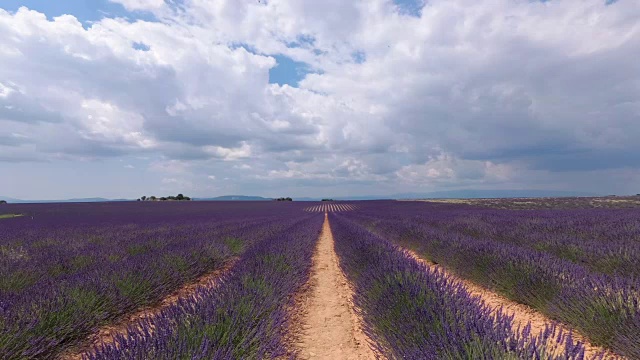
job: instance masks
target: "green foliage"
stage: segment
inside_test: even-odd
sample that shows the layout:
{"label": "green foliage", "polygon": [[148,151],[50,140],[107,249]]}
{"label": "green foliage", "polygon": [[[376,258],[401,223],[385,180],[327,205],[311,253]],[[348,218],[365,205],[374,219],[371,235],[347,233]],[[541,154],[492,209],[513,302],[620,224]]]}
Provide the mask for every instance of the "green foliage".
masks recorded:
{"label": "green foliage", "polygon": [[264,261],[275,271],[282,273],[285,273],[291,270],[291,266],[288,263],[286,256],[281,254],[268,254],[263,257]]}
{"label": "green foliage", "polygon": [[60,263],[58,263],[51,266],[49,266],[46,272],[50,277],[54,278],[67,273],[68,268],[64,265]]}
{"label": "green foliage", "polygon": [[41,240],[37,240],[32,243],[31,246],[34,249],[42,249],[50,247],[58,246],[60,245],[62,241],[51,238],[45,238]]}
{"label": "green foliage", "polygon": [[79,255],[74,258],[71,262],[71,266],[74,271],[80,270],[85,268],[91,264],[92,264],[94,260],[93,257],[86,255]]}
{"label": "green foliage", "polygon": [[164,262],[170,266],[172,268],[181,273],[186,273],[190,266],[189,262],[182,256],[172,254],[168,254],[164,256]]}
{"label": "green foliage", "polygon": [[223,240],[225,245],[227,246],[233,255],[239,255],[243,251],[245,246],[243,240],[236,238],[232,237],[228,237]]}
{"label": "green foliage", "polygon": [[149,249],[147,244],[134,244],[127,247],[126,252],[131,256],[142,254],[148,251]]}
{"label": "green foliage", "polygon": [[19,291],[33,285],[37,279],[34,273],[20,270],[14,272],[9,276],[0,277],[0,290],[4,291],[11,292]]}
{"label": "green foliage", "polygon": [[144,299],[148,296],[145,294],[152,292],[153,286],[148,280],[141,277],[135,274],[130,273],[117,280],[115,284],[117,288],[123,296],[129,299],[135,303],[144,303],[143,299]]}
{"label": "green foliage", "polygon": [[69,318],[75,317],[82,315],[90,314],[98,308],[102,302],[101,298],[96,291],[79,287],[75,287],[64,291],[64,297],[69,301],[60,301],[62,306],[56,311],[43,311],[42,319],[38,326],[54,329],[58,328],[59,326],[69,322]]}
{"label": "green foliage", "polygon": [[191,198],[182,194],[178,194],[177,196],[169,196],[157,198],[156,196],[151,196],[149,197],[143,196],[136,200],[138,201],[191,201]]}

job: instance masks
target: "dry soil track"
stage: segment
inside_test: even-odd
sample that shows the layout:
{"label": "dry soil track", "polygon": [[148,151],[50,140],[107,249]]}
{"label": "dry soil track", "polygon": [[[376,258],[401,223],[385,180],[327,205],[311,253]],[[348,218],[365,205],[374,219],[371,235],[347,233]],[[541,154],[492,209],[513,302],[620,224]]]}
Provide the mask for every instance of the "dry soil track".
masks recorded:
{"label": "dry soil track", "polygon": [[352,304],[352,291],[338,264],[338,258],[334,248],[334,241],[326,213],[325,219],[320,237],[313,258],[312,271],[309,290],[305,294],[306,298],[298,302],[303,304],[300,329],[301,333],[297,337],[297,348],[302,359],[330,359],[334,360],[349,359],[372,359],[376,357],[370,347],[366,335],[362,332],[361,321],[354,312]]}
{"label": "dry soil track", "polygon": [[[417,261],[432,269],[441,271],[448,275],[449,277],[462,283],[470,294],[479,297],[496,313],[501,308],[505,314],[514,315],[514,326],[524,327],[527,323],[531,323],[532,333],[536,334],[544,330],[546,326],[554,323],[554,321],[537,311],[526,305],[518,303],[486,289],[470,281],[460,278],[453,274],[444,267],[433,263],[424,259],[411,250],[405,249],[409,255]],[[585,345],[586,349],[584,358],[589,359],[605,350],[600,347],[592,345],[585,337],[573,331],[572,336],[574,340],[579,341]],[[606,352],[605,359],[626,359],[610,352]],[[568,332],[570,328],[568,326],[555,322],[557,329]]]}
{"label": "dry soil track", "polygon": [[135,324],[139,320],[156,316],[164,309],[177,303],[180,299],[188,297],[195,293],[197,289],[204,287],[215,288],[219,284],[218,280],[233,267],[239,258],[234,258],[230,260],[221,268],[208,273],[200,277],[196,280],[190,283],[185,285],[160,301],[156,306],[143,308],[131,313],[115,323],[104,326],[99,329],[80,344],[70,348],[57,357],[58,360],[81,360],[83,354],[91,350],[95,346],[104,343],[113,343],[115,335],[122,334],[126,334],[128,327]]}

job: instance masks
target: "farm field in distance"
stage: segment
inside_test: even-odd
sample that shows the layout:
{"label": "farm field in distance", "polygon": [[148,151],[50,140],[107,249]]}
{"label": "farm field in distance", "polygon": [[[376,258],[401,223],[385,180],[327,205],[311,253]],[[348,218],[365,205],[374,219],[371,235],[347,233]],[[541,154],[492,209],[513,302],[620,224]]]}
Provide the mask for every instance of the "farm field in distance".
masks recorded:
{"label": "farm field in distance", "polygon": [[0,359],[268,359],[272,358],[391,359],[640,359],[640,201],[640,197],[610,198],[485,199],[416,201],[367,201],[127,202],[47,204],[6,204],[0,207]]}

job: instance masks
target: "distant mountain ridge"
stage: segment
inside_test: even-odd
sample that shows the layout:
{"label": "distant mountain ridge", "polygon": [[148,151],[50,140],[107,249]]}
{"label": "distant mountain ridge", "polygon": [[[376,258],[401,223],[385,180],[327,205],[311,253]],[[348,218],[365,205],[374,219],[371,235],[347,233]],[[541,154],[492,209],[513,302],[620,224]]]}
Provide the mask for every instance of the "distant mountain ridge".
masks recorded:
{"label": "distant mountain ridge", "polygon": [[226,196],[221,196],[210,198],[193,198],[194,201],[270,201],[274,199],[270,198],[267,198],[259,196],[236,195],[224,195]]}
{"label": "distant mountain ridge", "polygon": [[[110,199],[98,197],[90,198],[77,198],[58,200],[24,200],[0,196],[0,200],[4,200],[10,203],[14,203],[18,204],[23,203],[80,203],[103,202],[137,201],[134,199]],[[209,198],[191,198],[195,201],[270,201],[274,199],[270,198],[267,198],[259,196],[235,195],[224,195],[226,196],[221,196]]]}
{"label": "distant mountain ridge", "polygon": [[[467,189],[465,190],[454,190],[418,193],[401,193],[389,195],[373,195],[355,196],[329,197],[335,200],[373,200],[396,199],[426,199],[431,198],[435,199],[450,198],[500,198],[553,197],[584,197],[601,196],[602,194],[572,191],[536,190],[481,190]],[[136,201],[132,199],[109,199],[97,197],[95,198],[79,198],[60,200],[24,200],[0,196],[0,200],[4,200],[10,203],[70,203],[107,202]],[[206,198],[194,197],[193,201],[271,201],[274,199],[260,196],[238,195],[225,195],[216,197]],[[320,201],[323,197],[294,197],[294,201]]]}
{"label": "distant mountain ridge", "polygon": [[109,199],[97,197],[95,198],[77,198],[57,200],[25,200],[12,198],[8,197],[4,197],[0,196],[0,200],[4,200],[10,203],[20,203],[18,204],[25,203],[80,203],[103,202],[115,202],[132,201],[136,201],[129,199]]}
{"label": "distant mountain ridge", "polygon": [[469,189],[467,190],[458,190],[440,191],[424,193],[407,193],[394,195],[395,199],[430,198],[500,198],[553,197],[582,197],[601,196],[598,194],[586,192],[570,191],[544,190],[479,190]]}
{"label": "distant mountain ridge", "polygon": [[[418,193],[400,193],[389,195],[380,195],[337,197],[330,197],[335,200],[363,200],[406,199],[426,199],[430,198],[434,199],[453,198],[500,198],[553,197],[583,197],[602,196],[599,194],[585,192],[569,191],[543,190],[481,190],[468,189],[464,190],[454,190]],[[293,199],[299,201],[319,201],[323,198],[302,197]]]}

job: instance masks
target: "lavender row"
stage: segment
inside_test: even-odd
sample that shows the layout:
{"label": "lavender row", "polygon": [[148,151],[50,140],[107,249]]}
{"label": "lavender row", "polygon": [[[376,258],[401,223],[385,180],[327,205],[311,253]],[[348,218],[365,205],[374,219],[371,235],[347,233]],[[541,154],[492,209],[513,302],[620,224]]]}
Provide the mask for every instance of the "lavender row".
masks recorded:
{"label": "lavender row", "polygon": [[[569,325],[588,337],[594,344],[604,346],[620,354],[633,358],[640,358],[640,295],[640,284],[637,278],[611,275],[595,272],[588,266],[572,262],[528,246],[471,235],[458,231],[451,231],[441,224],[447,221],[447,213],[441,208],[428,216],[410,211],[402,213],[397,206],[393,216],[386,215],[383,209],[371,206],[366,214],[347,214],[350,218],[403,246],[410,248],[437,263],[441,263],[459,275],[500,293],[518,302],[529,305],[550,317]],[[427,216],[430,221],[419,221]]]}
{"label": "lavender row", "polygon": [[541,335],[530,334],[530,325],[521,330],[514,330],[513,318],[500,313],[494,314],[476,297],[471,296],[461,284],[452,280],[441,272],[434,271],[415,261],[399,248],[339,215],[330,216],[336,251],[339,256],[342,269],[355,286],[354,300],[364,319],[367,333],[377,342],[380,352],[389,358],[418,359],[508,358],[513,359],[584,359],[584,347],[574,342],[569,334],[557,333],[555,328],[547,328]]}
{"label": "lavender row", "polygon": [[585,266],[593,271],[613,275],[640,278],[640,210],[584,210],[562,211],[502,211],[476,210],[472,211],[466,210],[442,211],[435,213],[425,213],[421,221],[450,232],[458,232],[478,238],[487,238],[498,241],[527,247],[559,257]]}
{"label": "lavender row", "polygon": [[320,233],[323,217],[318,213],[269,239],[258,243],[244,254],[231,273],[224,277],[221,284],[216,289],[206,288],[200,289],[192,298],[186,299],[165,310],[158,316],[130,327],[127,335],[118,337],[115,343],[102,345],[85,358],[90,360],[107,359],[171,359],[186,358],[194,360],[201,359],[251,359],[274,358],[293,354],[284,341],[288,321],[287,310],[293,303],[293,296],[309,278],[314,245]]}
{"label": "lavender row", "polygon": [[141,306],[153,304],[182,285],[209,271],[222,267],[231,258],[240,254],[249,246],[286,228],[300,219],[301,211],[291,208],[246,204],[244,208],[218,203],[163,205],[152,208],[146,204],[84,204],[15,206],[25,217],[4,219],[0,227],[0,359],[49,358],[82,339],[97,328]]}

